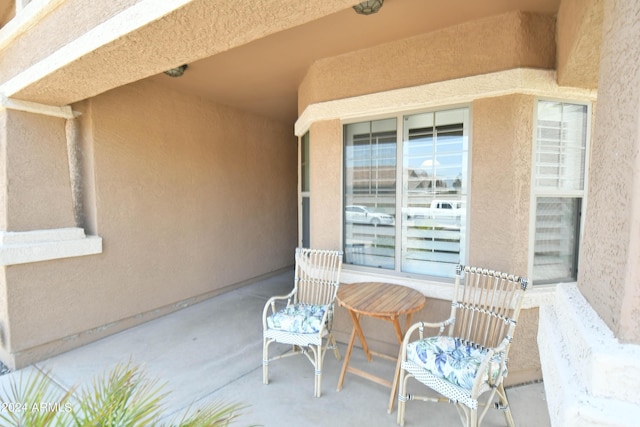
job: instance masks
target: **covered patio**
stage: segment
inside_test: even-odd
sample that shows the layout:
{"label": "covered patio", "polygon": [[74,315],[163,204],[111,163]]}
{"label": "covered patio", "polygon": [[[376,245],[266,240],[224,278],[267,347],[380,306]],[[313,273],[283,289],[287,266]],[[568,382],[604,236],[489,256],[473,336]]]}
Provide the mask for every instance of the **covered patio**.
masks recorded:
{"label": "covered patio", "polygon": [[[4,395],[10,381],[35,369],[46,372],[55,384],[65,390],[73,386],[86,385],[118,364],[130,361],[143,367],[146,373],[167,383],[166,391],[172,392],[165,401],[167,418],[183,413],[192,403],[194,408],[219,400],[249,404],[244,414],[232,425],[295,426],[396,426],[396,413],[387,414],[388,389],[355,376],[347,375],[343,390],[337,393],[336,387],[342,362],[335,359],[331,353],[326,354],[321,398],[313,398],[313,370],[304,357],[288,358],[271,364],[271,381],[269,385],[262,385],[261,339],[261,310],[268,296],[285,293],[292,288],[293,272],[288,270],[219,295],[181,310],[3,376],[0,380]],[[507,389],[517,426],[545,427],[550,425],[543,384],[537,383]],[[454,426],[460,423],[454,406],[410,402],[407,410],[406,425]],[[367,368],[377,370],[380,375],[392,375],[392,364],[375,358]],[[503,414],[491,409],[483,425],[488,427],[505,425]],[[367,363],[361,351],[354,351],[352,363],[362,366]],[[346,345],[338,343],[343,356]]]}
{"label": "covered patio", "polygon": [[[341,283],[381,281],[404,285],[424,293],[429,303],[415,320],[439,316],[451,295],[452,267],[457,262],[525,275],[533,281],[510,356],[510,398],[518,425],[576,426],[599,425],[634,426],[640,417],[640,239],[640,134],[640,2],[563,0],[453,1],[387,0],[381,12],[365,17],[353,12],[353,0],[302,2],[294,0],[132,0],[98,3],[87,0],[0,0],[0,361],[11,368],[44,371],[63,389],[86,382],[129,359],[166,381],[172,393],[166,414],[218,397],[251,405],[241,425],[395,425],[395,416],[386,413],[387,389],[348,375],[342,392],[336,391],[341,364],[327,354],[321,399],[313,399],[313,370],[302,359],[272,364],[270,386],[262,386],[260,312],[267,297],[291,288],[291,255],[296,246],[343,250],[354,257],[345,261]],[[456,425],[456,409],[414,404],[408,409],[407,424]],[[465,208],[445,222],[422,223],[443,195]],[[395,226],[382,227],[349,219],[348,207],[363,205]],[[548,129],[557,129],[551,151],[564,147],[562,135],[578,135],[550,161],[543,149]],[[423,148],[434,135],[454,142],[451,152]],[[394,337],[383,325],[370,336],[393,351]],[[351,323],[342,322],[334,333],[344,353]],[[436,169],[441,155],[452,161],[444,178]],[[182,64],[189,65],[183,77],[175,78],[165,74]],[[378,158],[351,160],[345,153],[377,153]],[[549,259],[562,268],[538,277]],[[483,425],[503,425],[501,414],[495,414]],[[376,171],[360,182],[360,171]],[[553,205],[557,215],[540,214]],[[544,114],[558,106],[559,117]]]}

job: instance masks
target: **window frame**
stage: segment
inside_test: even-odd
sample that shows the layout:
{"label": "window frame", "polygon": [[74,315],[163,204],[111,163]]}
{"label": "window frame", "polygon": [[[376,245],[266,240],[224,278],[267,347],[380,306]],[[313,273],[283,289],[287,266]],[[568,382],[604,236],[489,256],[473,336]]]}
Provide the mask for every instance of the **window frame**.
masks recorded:
{"label": "window frame", "polygon": [[[345,152],[344,131],[346,125],[389,119],[396,119],[396,190],[403,190],[403,166],[404,118],[413,115],[427,113],[434,113],[459,109],[466,109],[465,135],[467,139],[467,149],[466,154],[467,160],[464,188],[466,188],[466,201],[463,205],[465,219],[461,225],[461,231],[464,235],[460,250],[460,263],[465,264],[469,256],[471,204],[472,149],[473,133],[473,102],[467,102],[458,104],[441,105],[427,108],[404,110],[397,109],[388,113],[345,118],[340,121],[341,136],[341,212],[340,244],[344,251],[345,245]],[[401,277],[446,283],[453,283],[454,277],[437,276],[430,274],[421,274],[402,271],[401,244],[396,244],[395,250],[395,264],[394,269],[390,269],[354,264],[343,264],[349,270],[390,277]],[[400,229],[402,210],[402,193],[396,191],[396,243],[401,241]]]}
{"label": "window frame", "polygon": [[[593,115],[593,102],[584,99],[560,98],[538,96],[534,97],[533,108],[532,145],[531,150],[530,201],[528,256],[527,275],[531,280],[531,284],[537,289],[552,288],[561,283],[577,283],[581,262],[581,250],[584,234],[589,182],[590,157],[592,141]],[[538,117],[538,106],[541,101],[586,106],[585,152],[584,163],[583,186],[582,190],[539,190],[536,186],[536,164]],[[580,199],[580,213],[577,236],[578,240],[576,258],[576,278],[572,281],[556,281],[552,280],[536,283],[533,279],[534,260],[535,254],[537,198],[545,198]]]}

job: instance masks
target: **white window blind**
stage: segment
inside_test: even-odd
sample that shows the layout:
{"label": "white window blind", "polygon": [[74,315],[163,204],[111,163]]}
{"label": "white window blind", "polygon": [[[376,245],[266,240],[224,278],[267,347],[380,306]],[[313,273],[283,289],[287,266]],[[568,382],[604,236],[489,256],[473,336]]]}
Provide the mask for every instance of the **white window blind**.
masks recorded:
{"label": "white window blind", "polygon": [[537,111],[536,141],[534,165],[535,221],[535,233],[532,277],[535,284],[539,284],[575,280],[577,276],[582,200],[584,196],[588,122],[588,109],[586,105],[549,101],[539,101]]}
{"label": "white window blind", "polygon": [[397,142],[396,119],[386,119],[376,121],[359,123],[345,126],[344,175],[345,184],[344,195],[344,225],[345,263],[379,268],[394,269],[396,237],[395,226],[396,186],[396,152]]}
{"label": "white window blind", "polygon": [[[410,273],[443,277],[454,277],[456,264],[464,262],[466,231],[466,193],[468,146],[468,108],[455,109],[402,116],[396,118],[349,124],[344,126],[344,238],[346,263]],[[397,142],[400,134],[402,142]]]}
{"label": "white window blind", "polygon": [[467,139],[465,133],[466,109],[444,111],[418,114],[404,117],[403,166],[403,214],[402,265],[402,272],[419,273],[448,277],[463,257],[464,239],[463,227],[465,216],[466,194],[463,184],[466,180]]}

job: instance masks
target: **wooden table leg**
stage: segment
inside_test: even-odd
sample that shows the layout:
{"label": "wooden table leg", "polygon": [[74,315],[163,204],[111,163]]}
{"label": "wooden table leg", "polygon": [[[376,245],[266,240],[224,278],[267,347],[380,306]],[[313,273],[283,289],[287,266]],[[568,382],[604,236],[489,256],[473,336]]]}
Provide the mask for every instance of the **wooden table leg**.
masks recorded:
{"label": "wooden table leg", "polygon": [[394,373],[394,377],[392,383],[391,391],[388,406],[388,413],[391,413],[393,411],[395,400],[397,395],[397,391],[400,371],[400,362],[401,364],[400,355],[401,347],[403,338],[403,334],[400,326],[398,318],[394,318],[393,323],[400,346],[399,352]]}
{"label": "wooden table leg", "polygon": [[352,331],[346,352],[345,357],[342,368],[337,387],[337,391],[341,391],[346,373],[349,363],[351,354],[355,340],[356,333],[356,329],[354,325]]}
{"label": "wooden table leg", "polygon": [[401,327],[399,323],[399,318],[395,316],[392,320],[392,321],[398,342],[401,344],[403,339],[403,333]]}
{"label": "wooden table leg", "polygon": [[371,362],[372,358],[370,351],[359,322],[360,315],[356,314],[349,310],[354,326],[354,328],[357,333],[359,339],[368,361]]}

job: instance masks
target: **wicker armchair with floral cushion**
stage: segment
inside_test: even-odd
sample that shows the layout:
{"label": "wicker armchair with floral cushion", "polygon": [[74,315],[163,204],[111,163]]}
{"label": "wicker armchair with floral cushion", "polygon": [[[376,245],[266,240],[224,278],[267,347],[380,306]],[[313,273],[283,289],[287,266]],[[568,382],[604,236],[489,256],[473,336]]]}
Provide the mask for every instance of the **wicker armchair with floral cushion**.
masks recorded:
{"label": "wicker armchair with floral cushion", "polygon": [[[314,396],[320,397],[322,368],[323,361],[327,348],[332,348],[337,359],[341,358],[331,331],[335,301],[342,265],[343,253],[339,251],[297,248],[295,254],[294,288],[288,295],[271,297],[266,303],[263,312],[263,384],[269,384],[269,363],[274,360],[301,354],[305,355],[315,368],[315,383]],[[269,347],[273,342],[292,346],[291,351],[269,358]]]}
{"label": "wicker armchair with floral cushion", "polygon": [[[400,359],[399,401],[397,419],[399,425],[404,426],[406,402],[410,400],[454,403],[465,427],[478,427],[490,407],[503,410],[508,427],[515,427],[502,380],[507,374],[507,358],[528,281],[516,276],[480,268],[457,266],[456,277],[450,319],[437,323],[418,322],[408,329],[401,348]],[[423,385],[435,391],[437,396],[417,396],[406,392],[408,378],[413,378]],[[435,329],[438,335],[432,336],[425,335],[425,329]],[[498,400],[494,405],[489,404],[497,394]],[[460,283],[464,275],[464,284]]]}

